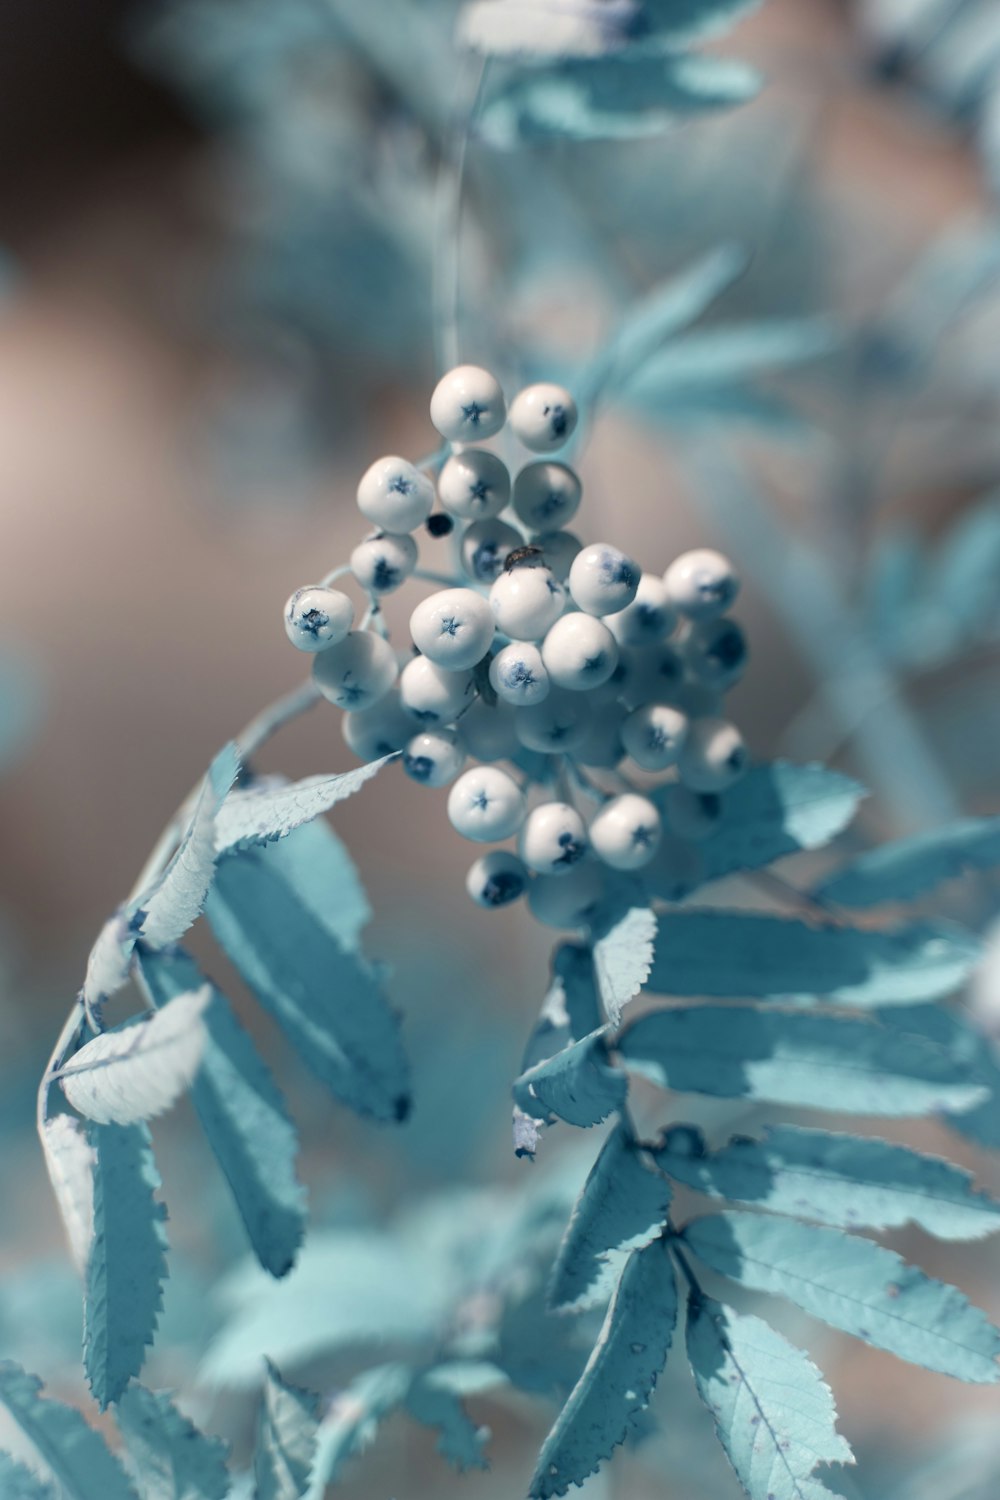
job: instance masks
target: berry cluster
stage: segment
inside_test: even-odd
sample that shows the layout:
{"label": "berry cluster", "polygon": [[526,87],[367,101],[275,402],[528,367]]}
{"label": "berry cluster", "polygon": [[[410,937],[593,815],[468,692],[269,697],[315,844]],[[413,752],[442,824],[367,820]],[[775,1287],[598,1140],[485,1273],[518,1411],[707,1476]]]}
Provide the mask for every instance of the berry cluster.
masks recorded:
{"label": "berry cluster", "polygon": [[[741,734],[719,713],[723,695],[742,675],[747,653],[744,632],[726,613],[740,586],[728,559],[709,549],[685,553],[661,576],[647,572],[609,543],[585,546],[566,528],[581,504],[582,482],[571,467],[550,457],[571,438],[578,416],[571,393],[554,384],[531,385],[516,397],[508,413],[499,383],[484,369],[464,365],[445,375],[432,394],[430,418],[448,446],[422,468],[394,455],[376,460],[357,486],[358,507],[375,528],[353,551],[349,566],[293,594],[285,607],[285,628],[294,646],[314,654],[313,678],[323,696],[344,710],[343,733],[349,746],[363,761],[400,750],[407,774],[430,787],[450,786],[448,813],[454,829],[473,842],[494,844],[517,837],[517,851],[493,849],[474,862],[467,877],[468,892],[481,907],[502,906],[526,893],[534,917],[559,929],[580,926],[604,895],[606,870],[636,872],[656,858],[664,827],[684,841],[710,835],[719,815],[718,795],[742,776],[748,758]],[[423,598],[409,617],[412,650],[400,661],[388,638],[380,600],[421,573],[414,532],[422,527],[438,538],[455,531],[455,583]],[[501,457],[477,443],[495,437],[508,421],[515,440],[539,457],[512,475]],[[354,629],[354,604],[331,583],[350,572],[370,599],[366,618]],[[656,805],[641,772],[667,781]],[[616,785],[610,792],[589,774],[596,769]],[[585,799],[597,807],[588,818],[579,809]]]}

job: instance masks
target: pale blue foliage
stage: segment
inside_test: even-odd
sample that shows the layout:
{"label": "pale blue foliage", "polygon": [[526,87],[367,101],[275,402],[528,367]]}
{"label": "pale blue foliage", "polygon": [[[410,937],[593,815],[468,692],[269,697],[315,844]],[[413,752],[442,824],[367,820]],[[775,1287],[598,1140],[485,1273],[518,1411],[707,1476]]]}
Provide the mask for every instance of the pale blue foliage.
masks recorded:
{"label": "pale blue foliage", "polygon": [[252,850],[220,863],[206,912],[222,947],[263,1005],[272,1013],[304,1060],[335,1095],[360,1113],[386,1121],[404,1119],[409,1109],[409,1077],[399,1035],[399,1022],[384,993],[377,973],[365,960],[342,945],[338,935],[338,890],[318,887],[317,877],[307,865],[273,861],[270,851]]}
{"label": "pale blue foliage", "polygon": [[152,1342],[162,1306],[162,1288],[167,1274],[166,1259],[165,1207],[154,1196],[160,1185],[146,1126],[90,1125],[90,1140],[96,1152],[94,1175],[94,1233],[86,1273],[84,1348],[86,1373],[93,1395],[103,1409],[118,1400],[128,1383],[141,1370],[147,1346]]}
{"label": "pale blue foliage", "polygon": [[756,1009],[704,1005],[663,1010],[647,1014],[627,1027],[616,1045],[627,1066],[664,1088],[725,1098],[751,1098],[790,1106],[878,1116],[913,1116],[969,1108],[986,1094],[970,1068],[922,1036],[900,1033],[865,1020]]}
{"label": "pale blue foliage", "polygon": [[[292,1266],[306,1227],[306,1194],[296,1175],[297,1138],[283,1098],[247,1031],[240,1025],[225,997],[215,988],[204,1018],[207,1037],[191,1094],[203,1130],[225,1176],[252,1246],[262,1266],[276,1276],[283,1276]],[[180,950],[164,954],[145,954],[141,968],[156,1004],[162,1005],[175,995],[206,983],[193,960]]]}
{"label": "pale blue foliage", "polygon": [[256,1486],[256,1500],[301,1500],[308,1486],[315,1453],[319,1399],[308,1391],[288,1384],[273,1365],[268,1362],[254,1454],[254,1471]]}
{"label": "pale blue foliage", "polygon": [[267,786],[233,792],[222,807],[216,820],[215,847],[218,854],[249,848],[281,839],[356,793],[388,764],[399,758],[397,754],[390,754],[344,773],[313,776],[298,782],[277,787]]}
{"label": "pale blue foliage", "polygon": [[605,1302],[615,1283],[628,1253],[647,1244],[662,1233],[672,1197],[670,1186],[661,1175],[651,1170],[646,1155],[637,1144],[629,1126],[621,1121],[607,1138],[574,1208],[554,1264],[548,1290],[549,1305],[555,1310],[577,1309]]}
{"label": "pale blue foliage", "polygon": [[1000,1381],[1000,1332],[955,1288],[934,1280],[878,1244],[833,1229],[735,1211],[691,1221],[683,1231],[682,1240],[711,1269],[751,1289],[782,1295],[832,1326],[923,1367],[977,1384]]}
{"label": "pale blue foliage", "polygon": [[652,968],[657,930],[656,914],[642,902],[642,894],[626,890],[614,897],[596,919],[591,930],[594,972],[604,1013],[612,1027],[619,1023],[624,1006],[637,995],[648,979]]}
{"label": "pale blue foliage", "polygon": [[56,1492],[50,1484],[6,1453],[0,1451],[0,1494],[4,1495],[4,1500],[56,1500]]}
{"label": "pale blue foliage", "polygon": [[79,1411],[58,1401],[40,1396],[42,1382],[9,1360],[0,1363],[0,1401],[61,1486],[68,1500],[137,1500],[136,1494],[123,1469],[98,1433],[91,1429]]}
{"label": "pale blue foliage", "polygon": [[990,869],[1000,864],[1000,818],[967,818],[954,823],[897,841],[879,845],[865,852],[823,882],[815,891],[819,897],[853,909],[866,909],[880,904],[912,901],[945,881],[958,878],[970,871]]}
{"label": "pale blue foliage", "polygon": [[832,1394],[810,1359],[759,1318],[740,1314],[700,1295],[691,1294],[687,1323],[687,1351],[699,1393],[712,1413],[719,1439],[750,1500],[825,1500],[832,1495],[815,1472],[820,1464],[853,1462],[850,1446],[836,1430],[836,1413]]}
{"label": "pale blue foliage", "polygon": [[674,912],[662,919],[654,966],[647,985],[649,992],[682,996],[742,996],[768,998],[787,996],[822,996],[845,1006],[867,1007],[935,1000],[957,989],[979,959],[980,947],[972,935],[948,923],[918,923],[883,932],[834,926],[817,927],[795,920],[744,912],[700,910]]}
{"label": "pale blue foliage", "polygon": [[566,1493],[571,1485],[582,1483],[624,1441],[647,1404],[672,1342],[677,1312],[676,1285],[665,1241],[657,1240],[631,1255],[623,1270],[591,1357],[542,1447],[529,1490],[530,1500],[543,1500]]}
{"label": "pale blue foliage", "polygon": [[541,1118],[550,1113],[576,1126],[586,1127],[600,1123],[623,1104],[627,1093],[627,1080],[624,1074],[609,1065],[605,1045],[606,1028],[601,1028],[526,1071],[514,1084],[515,1103],[526,1113]]}
{"label": "pale blue foliage", "polygon": [[653,1153],[658,1165],[673,1178],[708,1195],[848,1229],[864,1227],[885,1230],[912,1222],[942,1240],[973,1240],[1000,1231],[1000,1203],[972,1188],[972,1174],[942,1159],[924,1155],[902,1145],[793,1126],[768,1127],[760,1141],[736,1136],[723,1149],[710,1153],[691,1155],[686,1127],[668,1133],[663,1146]]}
{"label": "pale blue foliage", "polygon": [[177,1408],[165,1393],[155,1393],[133,1381],[126,1388],[116,1406],[117,1421],[135,1468],[142,1500],[225,1500],[231,1488],[227,1467],[228,1447],[222,1440],[204,1435]]}

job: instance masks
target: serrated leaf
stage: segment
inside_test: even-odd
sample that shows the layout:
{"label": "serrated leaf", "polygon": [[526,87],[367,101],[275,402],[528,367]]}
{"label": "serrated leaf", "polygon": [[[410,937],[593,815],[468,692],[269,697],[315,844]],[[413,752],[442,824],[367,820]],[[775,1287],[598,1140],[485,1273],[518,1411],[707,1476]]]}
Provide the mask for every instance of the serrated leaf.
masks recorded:
{"label": "serrated leaf", "polygon": [[311,821],[357,792],[391,762],[399,758],[398,753],[394,753],[337,775],[316,775],[287,785],[234,792],[225,802],[216,821],[215,848],[218,854],[244,849],[284,838],[295,829]]}
{"label": "serrated leaf", "polygon": [[939,1158],[924,1155],[897,1144],[793,1126],[767,1127],[761,1141],[736,1136],[723,1149],[700,1157],[672,1151],[669,1132],[664,1146],[653,1153],[656,1162],[673,1178],[703,1193],[842,1228],[892,1229],[912,1222],[942,1240],[973,1240],[1000,1231],[1000,1204],[972,1187],[972,1174]]}
{"label": "serrated leaf", "polygon": [[[296,1175],[297,1137],[282,1096],[248,1033],[241,1027],[222,993],[211,987],[211,1000],[203,1016],[206,1035],[199,1068],[191,1088],[192,1099],[207,1140],[226,1178],[255,1253],[262,1266],[273,1275],[282,1276],[292,1267],[306,1227],[306,1194]],[[142,956],[143,972],[156,1005],[166,1005],[178,994],[204,986],[207,981],[187,954],[178,951]]]}
{"label": "serrated leaf", "polygon": [[171,1108],[191,1082],[200,1064],[206,1037],[204,1013],[211,1000],[211,988],[204,984],[197,990],[180,994],[147,1019],[99,1034],[77,1051],[56,1075],[69,1102],[82,1114],[98,1123],[126,1125],[153,1118]]}
{"label": "serrated leaf", "polygon": [[627,1094],[628,1082],[625,1074],[608,1064],[604,1038],[607,1028],[601,1028],[523,1073],[514,1083],[515,1102],[525,1113],[541,1119],[549,1112],[576,1126],[585,1127],[598,1124],[623,1105]]}
{"label": "serrated leaf", "polygon": [[41,1397],[42,1382],[11,1361],[0,1361],[0,1399],[17,1425],[58,1481],[68,1500],[138,1500],[124,1471],[99,1434],[90,1428],[79,1411],[53,1399]]}
{"label": "serrated leaf", "polygon": [[677,1313],[676,1285],[666,1246],[660,1239],[631,1255],[624,1268],[596,1344],[579,1379],[543,1445],[529,1489],[530,1500],[544,1500],[565,1494],[572,1484],[580,1485],[626,1439],[647,1404],[671,1346]]}
{"label": "serrated leaf", "polygon": [[301,1500],[308,1486],[316,1449],[318,1398],[308,1391],[285,1382],[276,1368],[268,1362],[261,1412],[259,1417],[254,1457],[255,1492],[256,1500]]}
{"label": "serrated leaf", "polygon": [[635,139],[661,133],[681,118],[709,110],[733,107],[747,102],[759,92],[760,76],[742,63],[712,56],[625,55],[598,59],[570,59],[557,66],[520,71],[493,90],[481,108],[475,127],[478,137],[493,147],[510,150],[521,144],[549,140]]}
{"label": "serrated leaf", "polygon": [[836,1432],[836,1411],[832,1394],[810,1359],[760,1318],[743,1315],[694,1293],[690,1298],[687,1323],[688,1355],[700,1396],[712,1414],[720,1441],[749,1500],[832,1500],[832,1493],[814,1473],[821,1463],[853,1463],[853,1455],[845,1439]]}
{"label": "serrated leaf", "polygon": [[594,971],[605,1015],[613,1027],[619,1023],[624,1005],[637,995],[648,979],[652,968],[657,930],[657,917],[649,906],[632,904],[630,898],[624,897],[599,914],[592,930]]}
{"label": "serrated leaf", "polygon": [[405,1365],[395,1363],[378,1366],[364,1372],[333,1399],[317,1430],[314,1462],[305,1500],[323,1500],[328,1486],[339,1479],[346,1462],[370,1446],[379,1423],[402,1403],[413,1379],[412,1370]]}
{"label": "serrated leaf", "polygon": [[220,1439],[205,1436],[173,1404],[165,1393],[155,1393],[133,1381],[127,1386],[116,1407],[116,1416],[137,1473],[142,1500],[225,1500],[231,1490],[227,1466],[228,1445]]}
{"label": "serrated leaf", "polygon": [[832,926],[814,927],[801,921],[746,912],[714,910],[685,910],[667,914],[661,922],[654,961],[646,988],[652,993],[680,996],[750,997],[768,998],[822,996],[843,1005],[862,1007],[903,1004],[940,998],[957,988],[978,961],[981,947],[972,935],[953,924],[919,922],[884,932]]}
{"label": "serrated leaf", "polygon": [[616,1045],[627,1065],[663,1088],[726,1098],[753,1098],[796,1107],[881,1116],[913,1116],[971,1108],[986,1092],[964,1064],[924,1037],[897,1033],[867,1020],[709,1005],[659,1010],[630,1023]]}
{"label": "serrated leaf", "polygon": [[988,869],[1000,864],[1000,818],[966,818],[947,826],[873,848],[821,883],[817,890],[819,897],[849,908],[866,909],[880,904],[912,901],[943,882],[960,877],[970,871]]}
{"label": "serrated leaf", "polygon": [[146,1126],[90,1125],[90,1138],[96,1152],[94,1183],[94,1236],[87,1269],[84,1338],[85,1365],[90,1388],[102,1409],[118,1399],[131,1378],[140,1374],[147,1346],[152,1342],[162,1306],[162,1286],[167,1274],[166,1261],[165,1208],[153,1197],[160,1184]]}
{"label": "serrated leaf", "polygon": [[7,1500],[57,1500],[56,1493],[51,1485],[5,1452],[0,1452],[0,1494]]}
{"label": "serrated leaf", "polygon": [[74,1263],[82,1276],[85,1272],[93,1237],[93,1183],[96,1155],[83,1124],[69,1114],[59,1114],[44,1120],[40,1132],[48,1174],[62,1219]]}
{"label": "serrated leaf", "polygon": [[734,1210],[688,1223],[681,1236],[686,1244],[708,1267],[750,1289],[783,1295],[820,1320],[917,1365],[975,1383],[993,1383],[1000,1379],[1000,1332],[955,1288],[928,1277],[893,1252],[867,1240],[826,1228]]}
{"label": "serrated leaf", "polygon": [[[359,956],[345,948],[338,939],[335,914],[332,923],[326,920],[306,869],[290,869],[259,851],[248,851],[239,857],[221,861],[206,911],[216,936],[239,972],[322,1082],[340,1099],[361,1114],[385,1121],[404,1119],[409,1109],[409,1075],[399,1035],[399,1022],[373,969]],[[336,892],[329,893],[335,909]]]}
{"label": "serrated leaf", "polygon": [[471,1468],[486,1469],[490,1466],[483,1451],[490,1436],[489,1429],[478,1425],[469,1417],[446,1373],[435,1368],[415,1376],[406,1397],[406,1406],[412,1416],[422,1425],[440,1430],[436,1449],[448,1462],[462,1472]]}
{"label": "serrated leaf", "polygon": [[651,1170],[626,1123],[620,1122],[606,1140],[575,1205],[554,1264],[548,1290],[548,1304],[554,1310],[575,1310],[599,1304],[609,1296],[628,1254],[657,1238],[663,1231],[672,1195],[669,1185],[660,1174]]}

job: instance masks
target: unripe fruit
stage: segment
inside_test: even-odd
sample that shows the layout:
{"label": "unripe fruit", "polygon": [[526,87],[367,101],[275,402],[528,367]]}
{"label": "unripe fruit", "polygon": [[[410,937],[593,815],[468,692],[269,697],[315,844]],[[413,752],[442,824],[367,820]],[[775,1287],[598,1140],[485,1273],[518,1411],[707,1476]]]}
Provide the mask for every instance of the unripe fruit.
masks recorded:
{"label": "unripe fruit", "polygon": [[510,553],[523,546],[523,539],[518,531],[508,524],[495,518],[473,522],[463,533],[460,544],[460,554],[463,568],[468,577],[482,584],[492,584],[501,574]]}
{"label": "unripe fruit", "polygon": [[414,644],[430,660],[450,670],[461,670],[474,666],[488,651],[494,634],[493,616],[486,600],[471,589],[457,588],[438,591],[418,604],[410,617],[410,631]]}
{"label": "unripe fruit", "polygon": [[512,505],[517,517],[532,531],[549,531],[562,527],[571,520],[579,508],[582,495],[582,486],[576,473],[566,465],[548,461],[540,461],[526,466],[516,475],[513,486]]}
{"label": "unripe fruit", "polygon": [[515,641],[503,648],[490,663],[489,680],[498,697],[505,702],[518,707],[528,706],[544,701],[550,690],[549,677],[537,646],[528,642]]}
{"label": "unripe fruit", "polygon": [[581,613],[573,613],[556,620],[546,635],[541,648],[542,659],[553,684],[570,691],[584,692],[602,685],[610,679],[618,663],[618,647],[612,634],[598,618]]}
{"label": "unripe fruit", "polygon": [[371,707],[390,690],[398,675],[398,667],[394,651],[384,639],[367,631],[352,631],[339,643],[320,653],[314,658],[313,679],[323,696],[340,708],[356,711]]}
{"label": "unripe fruit", "polygon": [[365,763],[401,749],[412,735],[413,722],[394,691],[390,691],[372,707],[358,712],[348,712],[343,715],[341,726],[343,738],[353,752]]}
{"label": "unripe fruit", "polygon": [[545,563],[561,583],[566,582],[573,561],[582,548],[582,544],[577,536],[571,532],[559,529],[540,533],[532,538],[531,545],[541,549]]}
{"label": "unripe fruit", "polygon": [[542,924],[561,930],[574,930],[588,925],[604,895],[604,879],[599,866],[585,861],[563,877],[537,876],[531,883],[528,890],[528,906],[534,918]]}
{"label": "unripe fruit", "polygon": [[380,595],[395,591],[415,571],[418,555],[417,544],[409,533],[396,533],[378,532],[368,537],[353,549],[350,560],[352,572],[360,586],[371,594]]}
{"label": "unripe fruit", "polygon": [[604,863],[619,871],[633,871],[648,865],[655,856],[662,833],[661,819],[658,810],[648,798],[629,793],[611,799],[602,806],[590,822],[590,838],[594,851]]}
{"label": "unripe fruit", "polygon": [[661,771],[676,763],[683,747],[688,729],[688,719],[674,708],[661,704],[646,704],[632,711],[622,726],[621,735],[626,751],[637,764],[647,771]]}
{"label": "unripe fruit", "polygon": [[537,565],[524,564],[508,565],[492,586],[489,602],[497,628],[513,640],[539,641],[562,612],[566,599],[565,589],[542,562],[539,553]]}
{"label": "unripe fruit", "polygon": [[666,571],[665,582],[671,602],[678,611],[692,619],[701,620],[713,618],[723,613],[731,606],[739,591],[740,581],[732,565],[726,557],[712,549],[699,549],[684,554],[677,558]]}
{"label": "unripe fruit", "polygon": [[528,871],[522,861],[515,855],[505,850],[494,850],[477,859],[469,869],[466,879],[466,888],[473,901],[482,908],[493,909],[507,905],[525,894],[529,883]]}
{"label": "unripe fruit", "polygon": [[499,514],[509,502],[511,490],[510,475],[504,463],[494,454],[486,450],[467,448],[452,456],[444,465],[438,479],[438,493],[442,504],[453,514],[467,520],[489,519]]}
{"label": "unripe fruit", "polygon": [[682,650],[687,669],[700,685],[723,692],[735,685],[741,678],[745,669],[748,655],[746,637],[740,626],[730,618],[722,617],[712,620],[704,620],[694,624],[683,642]]}
{"label": "unripe fruit", "polygon": [[680,783],[667,787],[663,794],[663,804],[666,820],[671,832],[681,839],[696,842],[706,839],[719,829],[722,813],[722,804],[717,793],[698,792]]}
{"label": "unripe fruit", "polygon": [[586,828],[580,813],[568,803],[550,802],[537,806],[528,813],[520,833],[519,852],[526,865],[539,874],[562,877],[585,857],[589,847]]}
{"label": "unripe fruit", "polygon": [[590,726],[589,707],[580,695],[554,688],[541,704],[516,710],[515,727],[518,738],[524,747],[548,754],[572,753],[586,737]]}
{"label": "unripe fruit", "polygon": [[399,678],[399,695],[403,707],[412,718],[425,725],[448,724],[458,717],[475,696],[475,681],[471,670],[453,671],[440,667],[424,656],[416,656],[404,666]]}
{"label": "unripe fruit", "polygon": [[586,613],[598,616],[608,615],[622,611],[633,601],[637,592],[641,573],[637,565],[616,548],[607,544],[599,543],[584,548],[574,560],[569,573],[569,588],[574,602]]}
{"label": "unripe fruit", "polygon": [[441,788],[455,779],[464,764],[465,754],[459,735],[453,730],[437,729],[416,735],[407,742],[403,754],[403,768],[411,778],[432,788]]}
{"label": "unripe fruit", "polygon": [[284,613],[285,630],[291,643],[298,649],[310,653],[321,652],[343,640],[349,632],[354,616],[354,605],[347,595],[337,590],[315,585],[297,589],[286,602]]}
{"label": "unripe fruit", "polygon": [[677,622],[677,614],[670,602],[665,582],[656,574],[642,573],[633,601],[623,609],[605,618],[605,622],[621,646],[654,646],[673,630]]}
{"label": "unripe fruit", "polygon": [[551,452],[563,446],[576,428],[578,415],[576,404],[571,394],[563,387],[550,383],[538,383],[524,389],[515,398],[511,405],[509,419],[512,430],[521,443],[533,452]]}
{"label": "unripe fruit", "polygon": [[426,521],[434,505],[434,488],[430,479],[404,458],[388,455],[375,461],[362,477],[357,489],[357,503],[361,512],[380,529],[392,533],[402,533],[411,531]]}
{"label": "unripe fruit", "polygon": [[503,393],[494,375],[479,366],[463,365],[450,370],[438,383],[431,397],[430,408],[431,421],[441,435],[453,442],[476,442],[499,432],[505,422],[506,408]]}
{"label": "unripe fruit", "polygon": [[524,819],[526,808],[525,796],[511,776],[495,766],[479,766],[463,773],[452,787],[448,800],[448,814],[453,827],[464,837],[477,842],[501,841],[516,832]]}
{"label": "unripe fruit", "polygon": [[747,749],[739,730],[729,722],[716,718],[701,718],[691,721],[687,737],[678,759],[679,774],[684,784],[696,792],[718,793],[737,783],[748,768],[749,758]]}

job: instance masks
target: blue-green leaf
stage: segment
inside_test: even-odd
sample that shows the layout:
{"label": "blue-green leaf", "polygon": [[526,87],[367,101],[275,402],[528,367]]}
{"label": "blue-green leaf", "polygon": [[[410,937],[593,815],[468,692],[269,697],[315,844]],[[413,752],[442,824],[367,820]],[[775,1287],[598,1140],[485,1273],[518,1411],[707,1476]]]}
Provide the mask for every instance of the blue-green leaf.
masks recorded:
{"label": "blue-green leaf", "polygon": [[940,828],[873,848],[825,880],[816,890],[819,897],[849,908],[868,908],[884,903],[911,901],[945,881],[957,878],[970,871],[987,869],[1000,864],[1000,818],[967,818]]}
{"label": "blue-green leaf", "polygon": [[720,1442],[750,1500],[833,1500],[833,1496],[814,1472],[821,1463],[852,1463],[854,1458],[845,1439],[836,1432],[836,1411],[832,1394],[810,1359],[760,1318],[742,1315],[696,1293],[690,1297],[687,1324],[687,1350],[700,1396],[712,1413]]}
{"label": "blue-green leaf", "polygon": [[594,1349],[578,1381],[542,1447],[529,1490],[530,1500],[544,1500],[565,1494],[572,1485],[579,1485],[626,1439],[648,1402],[672,1343],[677,1311],[676,1283],[665,1242],[658,1240],[633,1253],[626,1263]]}
{"label": "blue-green leaf", "polygon": [[165,1207],[153,1197],[160,1184],[146,1126],[92,1125],[90,1138],[96,1153],[94,1176],[94,1235],[87,1267],[84,1342],[85,1364],[90,1388],[102,1409],[119,1398],[131,1378],[138,1375],[155,1332],[162,1303],[162,1286],[167,1274],[166,1261]]}
{"label": "blue-green leaf", "polygon": [[0,1361],[0,1401],[61,1486],[68,1500],[136,1500],[136,1495],[123,1469],[110,1452],[101,1436],[88,1425],[80,1412],[58,1401],[40,1396],[41,1382],[11,1361]]}
{"label": "blue-green leaf", "polygon": [[341,774],[313,776],[297,782],[276,787],[269,785],[232,793],[221,808],[215,824],[215,849],[220,854],[282,839],[298,827],[311,821],[358,791],[399,755],[394,753]]}
{"label": "blue-green leaf", "polygon": [[912,1222],[942,1240],[972,1240],[1000,1231],[1000,1203],[972,1188],[972,1174],[946,1161],[876,1139],[855,1137],[793,1126],[768,1127],[761,1141],[736,1136],[722,1150],[700,1156],[686,1152],[687,1134],[668,1132],[664,1145],[652,1154],[662,1169],[675,1179],[710,1196],[741,1202],[846,1229],[859,1228],[890,1229]]}
{"label": "blue-green leaf", "polygon": [[[204,1015],[206,1037],[199,1070],[191,1088],[192,1098],[206,1137],[228,1182],[252,1246],[262,1266],[276,1276],[282,1276],[291,1268],[304,1233],[306,1220],[306,1194],[296,1175],[297,1138],[282,1096],[248,1033],[240,1026],[225,997],[212,986],[210,1005]],[[192,959],[177,949],[169,953],[143,955],[142,969],[156,1005],[167,1004],[173,996],[207,983]]]}
{"label": "blue-green leaf", "polygon": [[728,1212],[692,1221],[683,1231],[683,1240],[708,1267],[748,1288],[785,1296],[812,1315],[868,1343],[923,1367],[975,1383],[993,1383],[1000,1379],[1000,1332],[956,1289],[927,1276],[892,1252],[867,1240],[826,1228],[756,1214]]}
{"label": "blue-green leaf", "polygon": [[556,1258],[548,1289],[549,1306],[555,1310],[575,1310],[604,1302],[614,1286],[628,1253],[649,1243],[662,1233],[672,1196],[670,1186],[660,1174],[651,1170],[629,1127],[621,1121],[607,1138],[577,1201]]}
{"label": "blue-green leaf", "polygon": [[226,1500],[230,1490],[230,1479],[227,1468],[228,1445],[220,1439],[205,1436],[173,1404],[166,1394],[153,1392],[133,1381],[123,1392],[116,1409],[117,1420],[136,1469],[142,1500]]}
{"label": "blue-green leaf", "polygon": [[592,931],[594,972],[605,1015],[612,1026],[619,1024],[623,1008],[641,989],[648,979],[652,968],[657,930],[657,917],[647,905],[634,904],[629,896],[611,902],[609,907],[599,914]]}
{"label": "blue-green leaf", "polygon": [[625,1074],[608,1064],[604,1039],[607,1028],[601,1028],[523,1073],[514,1085],[515,1101],[524,1112],[539,1118],[550,1112],[573,1125],[584,1127],[598,1124],[623,1105],[627,1094],[628,1082]]}
{"label": "blue-green leaf", "polygon": [[55,1489],[46,1481],[4,1452],[0,1452],[0,1492],[5,1500],[57,1500]]}
{"label": "blue-green leaf", "polygon": [[259,1416],[254,1456],[255,1500],[301,1500],[308,1486],[316,1448],[318,1398],[310,1392],[285,1382],[276,1368],[268,1362],[261,1412]]}
{"label": "blue-green leaf", "polygon": [[403,1403],[413,1378],[412,1370],[405,1365],[394,1363],[377,1366],[364,1372],[335,1397],[317,1430],[315,1454],[310,1482],[304,1500],[323,1500],[328,1486],[339,1479],[348,1460],[364,1451],[373,1440],[379,1423]]}
{"label": "blue-green leaf", "polygon": [[981,949],[972,935],[952,924],[921,922],[886,931],[810,925],[800,921],[747,912],[684,909],[662,918],[652,971],[647,986],[649,992],[678,996],[750,997],[768,998],[822,996],[841,1004],[860,1007],[903,1004],[940,998],[957,988],[977,963]]}
{"label": "blue-green leaf", "polygon": [[789,1106],[879,1116],[914,1116],[972,1107],[986,1092],[967,1066],[924,1037],[899,1033],[866,1020],[736,1007],[700,1006],[660,1010],[641,1017],[627,1028],[616,1045],[628,1066],[664,1088],[726,1098],[755,1098]]}
{"label": "blue-green leaf", "polygon": [[489,1430],[474,1423],[465,1410],[460,1399],[460,1393],[454,1387],[445,1368],[424,1371],[415,1378],[407,1394],[406,1405],[413,1418],[423,1425],[440,1430],[436,1449],[446,1460],[461,1471],[473,1468],[485,1469],[490,1467],[483,1451],[490,1435]]}
{"label": "blue-green leaf", "polygon": [[376,973],[361,957],[342,946],[336,930],[336,890],[329,893],[332,920],[328,922],[318,906],[319,894],[307,869],[293,869],[270,858],[270,851],[250,851],[220,863],[206,910],[220,944],[260,1001],[274,1016],[305,1061],[333,1093],[358,1112],[384,1121],[404,1119],[409,1109],[409,1076],[399,1034],[399,1020],[386,998]]}

